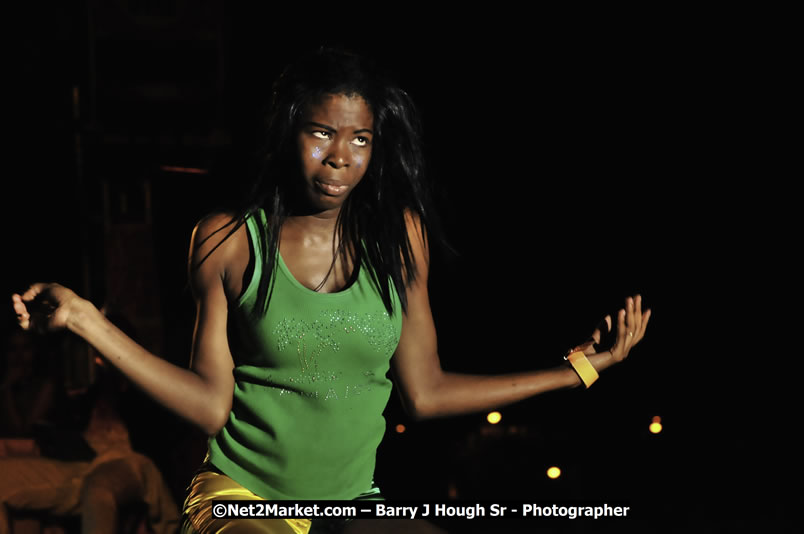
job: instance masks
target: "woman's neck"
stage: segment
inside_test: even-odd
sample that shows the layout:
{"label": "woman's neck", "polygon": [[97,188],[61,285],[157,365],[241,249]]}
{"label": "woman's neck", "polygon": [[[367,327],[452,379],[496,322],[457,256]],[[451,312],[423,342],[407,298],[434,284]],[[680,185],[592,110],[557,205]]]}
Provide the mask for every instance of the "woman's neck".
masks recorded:
{"label": "woman's neck", "polygon": [[338,212],[327,211],[318,213],[302,215],[295,215],[287,217],[283,224],[283,230],[297,237],[302,237],[306,245],[319,246],[333,244],[337,246],[335,237],[338,218]]}

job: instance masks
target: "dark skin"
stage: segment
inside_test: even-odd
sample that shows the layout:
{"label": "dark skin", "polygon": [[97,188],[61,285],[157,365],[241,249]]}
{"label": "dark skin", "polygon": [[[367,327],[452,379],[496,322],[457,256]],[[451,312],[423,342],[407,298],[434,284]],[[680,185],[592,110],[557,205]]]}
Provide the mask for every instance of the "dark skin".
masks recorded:
{"label": "dark skin", "polygon": [[[11,297],[22,329],[70,329],[90,342],[104,357],[158,401],[212,435],[223,427],[231,410],[234,381],[232,372],[234,365],[227,338],[228,306],[240,296],[251,258],[245,226],[221,243],[232,216],[220,214],[203,219],[194,229],[190,251],[190,265],[195,265],[220,243],[220,247],[197,268],[189,271],[197,306],[197,315],[190,369],[179,368],[146,351],[120,331],[90,303],[58,284],[35,284],[26,293]],[[295,278],[307,288],[328,294],[345,289],[353,269],[348,254],[341,253],[335,224],[344,200],[362,178],[370,160],[373,137],[373,115],[361,97],[330,95],[311,105],[296,138],[302,171],[297,214],[289,218],[282,228],[279,245],[281,257]],[[397,385],[409,414],[418,419],[491,409],[555,389],[575,387],[581,383],[574,371],[565,365],[545,370],[496,376],[471,376],[442,371],[427,286],[429,256],[416,218],[406,218],[418,275],[407,291],[408,309],[403,318],[402,334],[391,364]],[[616,315],[618,333],[615,345],[607,351],[597,354],[591,341],[577,348],[585,351],[598,372],[626,358],[631,348],[643,338],[651,312],[642,313],[640,296],[627,299],[625,308]],[[384,532],[443,532],[422,520],[406,521],[384,520]],[[30,314],[26,304],[39,296],[49,304],[47,314]],[[373,521],[353,521],[348,528],[349,532],[375,531]],[[592,334],[599,341],[600,331]]]}
{"label": "dark skin", "polygon": [[[242,293],[244,276],[251,260],[246,231],[242,226],[196,269],[191,271],[191,281],[197,304],[197,317],[190,369],[179,368],[146,351],[109,322],[91,303],[59,284],[35,284],[23,294],[11,297],[22,328],[70,329],[90,342],[104,357],[158,401],[212,435],[224,425],[231,409],[234,365],[229,348],[226,326],[229,304]],[[281,232],[279,247],[284,261],[296,279],[309,289],[327,293],[343,290],[353,272],[347,254],[340,254],[335,222],[345,199],[362,178],[371,156],[373,137],[373,114],[360,96],[328,95],[311,105],[297,134],[301,172],[297,215],[290,217]],[[407,290],[408,310],[404,315],[401,338],[391,364],[401,396],[412,417],[419,419],[488,410],[552,390],[576,387],[582,382],[567,364],[544,370],[493,376],[464,375],[442,371],[427,286],[429,256],[416,219],[410,216],[407,225],[419,276]],[[617,330],[615,346],[598,354],[591,342],[580,346],[598,372],[625,359],[644,336],[652,312],[642,312],[641,296],[627,297],[625,307],[615,314],[613,322]],[[201,221],[194,230],[189,259],[195,265],[220,243],[228,231],[216,231],[232,223],[230,215],[213,215]],[[38,297],[47,304],[47,313],[31,315],[26,304]],[[592,334],[599,341],[600,331]]]}
{"label": "dark skin", "polygon": [[308,288],[324,293],[338,292],[346,285],[352,270],[347,254],[338,253],[339,242],[335,227],[340,208],[348,195],[362,179],[371,158],[371,145],[373,138],[373,116],[362,98],[352,98],[327,96],[311,107],[297,136],[302,172],[301,205],[297,211],[304,214],[290,217],[283,227],[279,245],[281,256],[295,278]]}

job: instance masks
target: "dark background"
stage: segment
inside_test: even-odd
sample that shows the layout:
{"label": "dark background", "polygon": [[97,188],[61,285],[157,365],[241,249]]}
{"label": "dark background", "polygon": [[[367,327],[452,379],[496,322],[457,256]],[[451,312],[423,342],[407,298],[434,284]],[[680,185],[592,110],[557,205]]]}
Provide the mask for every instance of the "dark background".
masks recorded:
{"label": "dark background", "polygon": [[[625,364],[605,372],[591,390],[552,393],[502,409],[503,421],[492,428],[481,415],[415,423],[406,418],[395,396],[387,410],[389,431],[379,453],[377,479],[388,499],[625,499],[654,532],[772,525],[780,532],[792,525],[792,508],[801,504],[797,319],[791,305],[797,301],[794,175],[780,163],[792,147],[786,99],[790,74],[784,63],[787,36],[752,14],[637,14],[638,23],[621,13],[516,14],[464,13],[367,13],[365,6],[313,8],[297,12],[238,8],[215,1],[119,1],[21,9],[10,18],[15,31],[5,67],[8,150],[4,187],[6,295],[39,280],[60,281],[100,304],[126,311],[127,298],[142,302],[140,324],[164,357],[182,366],[188,362],[194,308],[186,286],[185,262],[191,229],[203,214],[234,199],[249,180],[249,157],[256,146],[261,107],[273,79],[299,52],[322,44],[344,45],[382,60],[419,105],[424,124],[426,151],[448,237],[458,254],[435,258],[430,288],[444,369],[488,374],[551,367],[606,314],[614,312],[626,296],[640,291],[655,314],[647,337]],[[143,399],[150,436],[142,441],[180,494],[203,448],[203,437]],[[150,220],[123,249],[143,263],[140,289],[160,296],[150,301],[132,287],[110,291],[109,254],[110,227]],[[653,416],[661,416],[665,431],[654,437],[647,428]],[[550,464],[562,467],[563,477],[553,482],[543,475]],[[165,170],[165,166],[201,169],[201,174]]]}

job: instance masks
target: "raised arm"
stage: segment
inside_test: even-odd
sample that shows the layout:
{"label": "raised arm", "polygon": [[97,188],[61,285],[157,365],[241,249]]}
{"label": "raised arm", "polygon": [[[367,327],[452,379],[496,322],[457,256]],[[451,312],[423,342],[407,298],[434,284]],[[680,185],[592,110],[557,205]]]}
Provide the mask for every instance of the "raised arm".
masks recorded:
{"label": "raised arm", "polygon": [[[408,311],[403,317],[402,335],[392,365],[404,405],[412,417],[420,419],[477,412],[495,408],[539,394],[558,389],[575,387],[581,384],[579,377],[569,365],[562,365],[549,369],[500,375],[471,375],[446,372],[441,368],[437,350],[437,339],[430,306],[427,285],[428,252],[416,221],[409,220],[409,233],[418,268],[416,281],[408,290]],[[597,371],[601,371],[626,357],[631,348],[643,338],[651,312],[641,313],[641,297],[626,299],[626,307],[618,312],[616,317],[618,331],[615,345],[607,352],[595,353],[591,343],[578,348],[584,351]]]}
{"label": "raised arm", "polygon": [[[52,330],[67,328],[84,339],[126,376],[161,404],[202,429],[211,436],[224,425],[230,411],[234,384],[232,375],[233,363],[226,334],[227,312],[227,296],[224,287],[228,263],[236,252],[237,242],[227,240],[196,269],[191,269],[191,280],[197,304],[197,316],[190,369],[179,367],[147,351],[110,322],[91,302],[81,298],[69,289],[57,284],[35,284],[22,295],[13,295],[12,300],[21,327],[25,329]],[[190,253],[191,264],[196,264],[210,252],[227,233],[228,228],[216,233],[230,218],[217,215],[201,222],[194,230]]]}

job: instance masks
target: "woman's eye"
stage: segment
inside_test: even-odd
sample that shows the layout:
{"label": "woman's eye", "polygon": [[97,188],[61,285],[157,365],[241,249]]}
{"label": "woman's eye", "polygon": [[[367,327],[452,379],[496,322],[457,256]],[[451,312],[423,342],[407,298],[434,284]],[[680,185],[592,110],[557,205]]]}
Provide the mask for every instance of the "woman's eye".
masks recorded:
{"label": "woman's eye", "polygon": [[369,139],[366,137],[357,137],[351,142],[355,145],[360,147],[367,146],[369,143]]}
{"label": "woman's eye", "polygon": [[313,134],[316,137],[320,139],[329,139],[331,134],[329,132],[323,131],[314,131]]}

